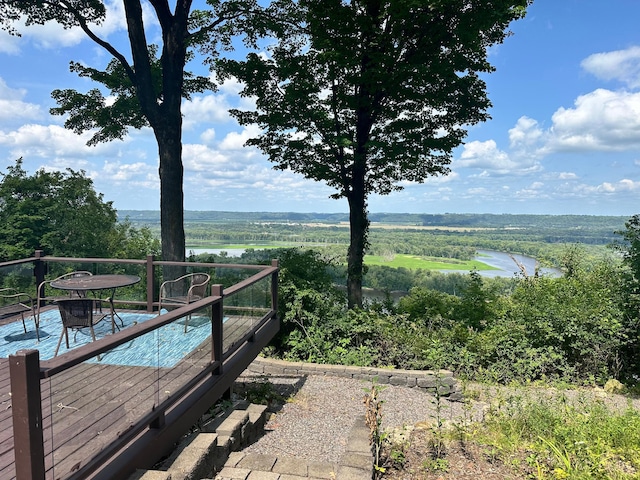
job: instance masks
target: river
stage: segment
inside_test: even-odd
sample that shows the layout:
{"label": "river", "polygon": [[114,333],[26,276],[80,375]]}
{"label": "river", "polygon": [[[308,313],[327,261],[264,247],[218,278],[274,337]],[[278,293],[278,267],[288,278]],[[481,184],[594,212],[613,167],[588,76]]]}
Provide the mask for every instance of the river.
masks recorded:
{"label": "river", "polygon": [[[489,265],[499,270],[481,270],[477,272],[484,277],[496,277],[513,276],[521,271],[509,254],[501,252],[486,250],[478,250],[478,254],[474,259]],[[517,261],[523,265],[528,275],[532,276],[535,272],[536,262],[534,258],[526,256],[514,254],[513,256]],[[559,269],[553,268],[540,268],[539,273],[547,276],[558,277],[563,274]]]}

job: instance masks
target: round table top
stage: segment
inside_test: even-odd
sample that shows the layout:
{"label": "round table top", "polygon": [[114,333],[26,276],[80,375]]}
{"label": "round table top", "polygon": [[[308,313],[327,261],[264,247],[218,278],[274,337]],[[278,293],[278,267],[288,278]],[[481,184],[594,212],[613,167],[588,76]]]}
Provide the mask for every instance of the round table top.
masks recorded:
{"label": "round table top", "polygon": [[112,274],[105,274],[103,275],[89,275],[69,278],[53,281],[49,284],[54,288],[66,290],[98,290],[109,289],[127,286],[135,284],[140,281],[140,277],[134,275]]}

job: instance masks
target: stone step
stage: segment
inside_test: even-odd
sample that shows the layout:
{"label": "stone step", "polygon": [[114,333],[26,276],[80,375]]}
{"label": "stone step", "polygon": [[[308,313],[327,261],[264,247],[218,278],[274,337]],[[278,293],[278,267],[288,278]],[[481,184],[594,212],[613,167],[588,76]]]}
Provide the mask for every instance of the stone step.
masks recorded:
{"label": "stone step", "polygon": [[253,442],[262,434],[266,420],[267,412],[267,406],[257,405],[242,401],[234,403],[234,407],[221,416],[213,418],[207,423],[202,425],[199,433],[184,440],[161,465],[153,470],[137,470],[128,480],[199,480],[211,478],[218,471],[222,469],[231,452],[240,450]]}
{"label": "stone step", "polygon": [[369,433],[363,416],[357,418],[351,429],[345,453],[339,462],[306,462],[294,457],[244,453],[242,449],[256,440],[263,432],[267,414],[267,406],[239,402],[225,415],[215,419],[203,426],[201,432],[181,444],[163,463],[157,470],[141,470],[132,475],[128,480],[323,480],[371,480],[373,476],[373,459],[369,438]]}

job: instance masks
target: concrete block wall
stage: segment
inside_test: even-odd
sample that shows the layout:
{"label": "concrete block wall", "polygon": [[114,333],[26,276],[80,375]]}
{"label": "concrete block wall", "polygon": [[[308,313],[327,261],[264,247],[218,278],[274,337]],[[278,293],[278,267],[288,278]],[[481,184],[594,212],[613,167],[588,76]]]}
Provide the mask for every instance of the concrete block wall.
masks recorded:
{"label": "concrete block wall", "polygon": [[275,375],[328,375],[349,378],[366,381],[374,381],[381,385],[406,386],[412,388],[418,388],[432,394],[437,393],[452,400],[462,399],[460,386],[451,371],[445,370],[432,371],[428,370],[410,370],[334,365],[299,362],[292,362],[262,357],[257,357],[246,370],[254,374]]}

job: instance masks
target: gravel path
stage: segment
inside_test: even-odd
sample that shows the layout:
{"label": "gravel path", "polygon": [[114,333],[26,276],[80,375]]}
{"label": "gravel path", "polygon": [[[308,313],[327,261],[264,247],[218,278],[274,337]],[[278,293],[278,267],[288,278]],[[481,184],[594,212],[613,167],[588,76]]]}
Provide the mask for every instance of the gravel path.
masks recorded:
{"label": "gravel path", "polygon": [[[347,438],[356,418],[365,414],[363,399],[371,383],[345,378],[326,376],[290,377],[269,376],[269,380],[280,394],[287,399],[281,409],[272,415],[265,428],[265,434],[255,443],[246,448],[244,452],[295,456],[306,461],[338,461],[345,449]],[[400,427],[427,422],[432,424],[436,419],[435,397],[416,389],[394,386],[383,386],[379,398],[384,401],[382,409],[383,427]],[[463,404],[443,399],[440,403],[442,419],[459,418],[463,413]],[[265,382],[264,377],[255,377],[253,381]],[[247,382],[252,382],[251,376],[239,379]]]}
{"label": "gravel path", "polygon": [[[356,418],[365,414],[363,399],[372,383],[351,379],[328,376],[269,376],[268,380],[279,394],[286,400],[272,416],[265,427],[265,434],[255,443],[246,448],[244,452],[294,456],[304,461],[321,461],[338,462],[344,451],[348,436]],[[578,405],[587,400],[603,401],[611,410],[623,410],[630,407],[640,410],[640,398],[629,398],[625,396],[607,394],[601,389],[558,390],[553,388],[517,388],[468,385],[467,391],[474,400],[469,402],[451,402],[444,398],[440,399],[440,418],[445,425],[482,419],[490,404],[497,405],[503,403],[512,397],[521,399],[527,397],[537,402],[545,399],[563,397],[566,401]],[[400,428],[406,426],[434,427],[437,422],[436,400],[433,396],[418,389],[396,386],[381,386],[380,397],[384,402],[382,409],[382,428]],[[263,384],[267,381],[264,376],[243,376],[238,380]]]}

